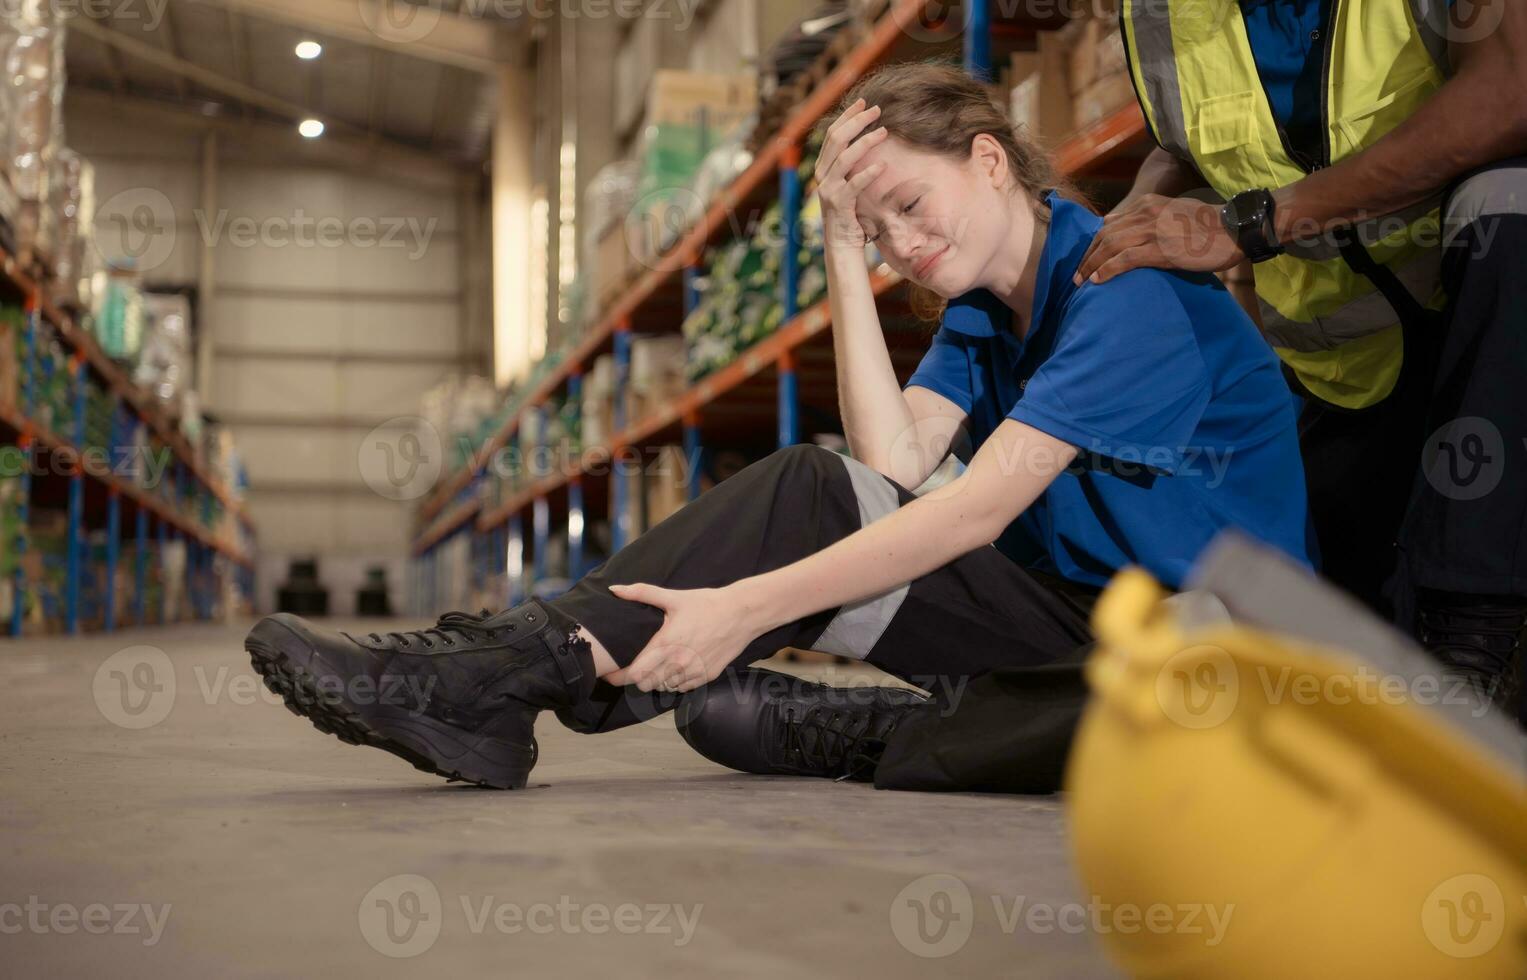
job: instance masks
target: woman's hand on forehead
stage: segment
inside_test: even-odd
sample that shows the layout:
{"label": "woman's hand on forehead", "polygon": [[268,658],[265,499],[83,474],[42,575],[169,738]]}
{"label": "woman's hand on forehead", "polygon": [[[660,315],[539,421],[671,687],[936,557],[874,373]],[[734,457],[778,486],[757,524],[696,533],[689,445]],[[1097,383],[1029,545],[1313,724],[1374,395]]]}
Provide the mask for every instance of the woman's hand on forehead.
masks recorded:
{"label": "woman's hand on forehead", "polygon": [[874,146],[881,145],[888,135],[884,127],[865,131],[879,116],[879,106],[864,108],[862,98],[853,103],[829,126],[817,164],[818,195],[822,203],[825,241],[829,245],[862,248],[868,238],[857,214],[858,199],[863,190],[885,170],[885,163],[877,160],[855,171],[855,167]]}

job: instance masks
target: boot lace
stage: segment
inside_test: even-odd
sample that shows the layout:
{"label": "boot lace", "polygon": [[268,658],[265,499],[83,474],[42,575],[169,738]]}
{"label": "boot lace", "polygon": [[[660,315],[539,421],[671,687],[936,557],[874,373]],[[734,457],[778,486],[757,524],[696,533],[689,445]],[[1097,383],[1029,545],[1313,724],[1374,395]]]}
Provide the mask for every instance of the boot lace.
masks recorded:
{"label": "boot lace", "polygon": [[1511,683],[1510,674],[1527,621],[1521,609],[1512,605],[1480,603],[1461,607],[1421,608],[1419,614],[1421,628],[1420,638],[1424,646],[1438,654],[1452,667],[1466,671],[1486,696]]}
{"label": "boot lace", "polygon": [[883,731],[876,731],[873,713],[851,711],[826,705],[811,705],[798,715],[793,708],[787,710],[784,727],[786,746],[789,757],[802,760],[807,764],[829,773],[836,772],[838,781],[865,774],[872,769],[889,733],[889,726]]}
{"label": "boot lace", "polygon": [[505,626],[488,626],[484,621],[493,614],[485,607],[478,615],[460,611],[449,611],[439,617],[435,626],[411,631],[390,631],[383,634],[372,632],[368,638],[378,643],[384,635],[393,640],[400,649],[409,649],[415,639],[425,648],[432,649],[437,638],[447,647],[454,647],[458,639],[468,641],[474,638],[493,639],[501,632],[512,632],[516,627],[512,623]]}

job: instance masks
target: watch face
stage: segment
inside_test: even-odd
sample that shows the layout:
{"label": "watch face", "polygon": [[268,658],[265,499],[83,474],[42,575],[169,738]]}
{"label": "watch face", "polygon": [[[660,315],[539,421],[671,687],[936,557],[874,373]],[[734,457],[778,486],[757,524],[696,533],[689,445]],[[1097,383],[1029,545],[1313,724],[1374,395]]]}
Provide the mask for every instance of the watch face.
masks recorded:
{"label": "watch face", "polygon": [[1235,197],[1232,201],[1232,214],[1236,226],[1243,229],[1259,228],[1261,224],[1263,211],[1260,199],[1254,192],[1246,192]]}

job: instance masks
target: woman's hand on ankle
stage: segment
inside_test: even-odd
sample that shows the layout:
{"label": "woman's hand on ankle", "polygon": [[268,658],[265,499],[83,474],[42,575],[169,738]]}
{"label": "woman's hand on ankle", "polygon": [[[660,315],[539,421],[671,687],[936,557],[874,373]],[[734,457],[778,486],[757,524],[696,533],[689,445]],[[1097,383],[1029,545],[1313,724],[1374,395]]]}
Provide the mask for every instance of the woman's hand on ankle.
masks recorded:
{"label": "woman's hand on ankle", "polygon": [[609,586],[612,594],[623,599],[645,603],[664,610],[664,624],[627,668],[603,677],[611,684],[634,684],[642,691],[690,691],[715,679],[753,640],[766,631],[755,626],[756,620],[732,588],[670,589],[643,583]]}

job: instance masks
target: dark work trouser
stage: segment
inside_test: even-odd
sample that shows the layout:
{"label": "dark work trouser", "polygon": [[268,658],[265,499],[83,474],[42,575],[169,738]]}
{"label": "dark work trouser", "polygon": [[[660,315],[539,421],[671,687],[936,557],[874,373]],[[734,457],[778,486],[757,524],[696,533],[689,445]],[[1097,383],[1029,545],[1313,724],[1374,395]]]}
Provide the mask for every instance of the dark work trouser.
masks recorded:
{"label": "dark work trouser", "polygon": [[1374,407],[1353,412],[1309,400],[1300,421],[1301,442],[1324,575],[1406,629],[1413,629],[1416,589],[1498,595],[1527,596],[1527,377],[1527,157],[1485,167],[1454,182],[1443,206],[1445,237],[1442,277],[1449,300],[1433,336],[1407,329],[1404,369],[1394,394]]}
{"label": "dark work trouser", "polygon": [[[771,656],[784,647],[816,650],[866,661],[935,695],[925,719],[910,727],[934,744],[899,753],[911,771],[933,759],[958,761],[970,753],[971,726],[949,722],[954,716],[979,718],[982,709],[969,707],[981,676],[1002,668],[1035,677],[1020,683],[1037,711],[1003,736],[1032,743],[1034,758],[1019,763],[1038,772],[1037,780],[1020,773],[1024,785],[1045,785],[1060,768],[1085,695],[1078,664],[1092,639],[1087,618],[1096,590],[1027,571],[991,546],[984,546],[900,587],[853,604],[807,615],[754,639],[732,665],[733,669]],[[643,534],[550,602],[590,630],[620,666],[628,666],[663,623],[661,609],[612,596],[611,584],[644,582],[672,588],[716,587],[791,563],[819,551],[915,498],[911,492],[857,460],[808,443],[782,449],[736,473]],[[680,696],[600,683],[588,701],[557,714],[566,725],[580,732],[603,732],[643,721],[672,708]],[[1038,705],[1046,686],[1062,704]],[[976,747],[976,754],[999,745],[990,741]],[[976,763],[976,772],[997,763]]]}

